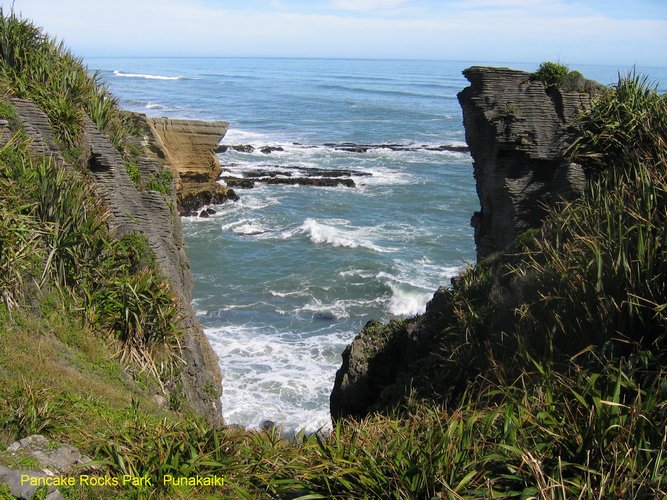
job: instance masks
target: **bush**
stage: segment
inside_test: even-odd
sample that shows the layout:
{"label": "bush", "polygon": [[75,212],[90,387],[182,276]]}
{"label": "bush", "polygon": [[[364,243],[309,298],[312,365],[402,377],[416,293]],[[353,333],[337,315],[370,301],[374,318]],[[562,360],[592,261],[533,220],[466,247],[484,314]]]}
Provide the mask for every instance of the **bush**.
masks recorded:
{"label": "bush", "polygon": [[543,62],[535,73],[532,74],[533,78],[543,82],[546,89],[549,90],[553,88],[559,88],[565,80],[570,72],[567,66],[558,63],[550,62]]}
{"label": "bush", "polygon": [[67,149],[74,148],[81,137],[84,115],[89,115],[101,130],[108,134],[117,148],[122,149],[123,138],[129,129],[117,105],[117,101],[102,82],[98,74],[89,75],[82,59],[74,56],[61,43],[51,38],[28,20],[18,18],[12,10],[8,15],[0,6],[0,89],[3,94],[33,100],[46,113],[57,136]]}

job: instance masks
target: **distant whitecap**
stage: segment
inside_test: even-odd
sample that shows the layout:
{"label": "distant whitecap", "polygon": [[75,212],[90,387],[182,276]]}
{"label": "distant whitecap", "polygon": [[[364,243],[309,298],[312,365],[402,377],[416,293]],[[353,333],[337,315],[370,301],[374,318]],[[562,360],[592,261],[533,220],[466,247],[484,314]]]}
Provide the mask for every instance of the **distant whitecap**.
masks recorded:
{"label": "distant whitecap", "polygon": [[147,74],[127,73],[117,70],[113,71],[114,76],[120,77],[131,78],[137,78],[157,80],[184,80],[187,78],[180,76],[173,76],[153,75]]}

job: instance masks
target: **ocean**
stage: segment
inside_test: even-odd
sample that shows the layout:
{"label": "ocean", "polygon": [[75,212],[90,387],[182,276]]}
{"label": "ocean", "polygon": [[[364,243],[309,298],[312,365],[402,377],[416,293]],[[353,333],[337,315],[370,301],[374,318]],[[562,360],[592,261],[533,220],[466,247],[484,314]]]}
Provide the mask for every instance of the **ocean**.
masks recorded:
{"label": "ocean", "polygon": [[[469,154],[444,146],[465,146],[462,115],[455,95],[468,84],[460,72],[474,62],[223,58],[87,58],[89,69],[98,71],[125,109],[163,117],[230,121],[230,129],[222,144],[252,146],[218,154],[226,177],[248,177],[272,170],[282,176],[300,176],[306,169],[344,171],[356,187],[322,187],[291,185],[258,185],[253,189],[237,189],[240,201],[213,207],[217,212],[209,218],[183,218],[186,246],[196,284],[192,304],[220,361],[223,374],[222,410],[227,423],[258,428],[266,419],[282,425],[286,431],[330,429],[328,401],[343,350],[369,319],[385,320],[421,313],[435,290],[475,260],[475,251],[470,216],[479,208]],[[610,85],[628,68],[569,65],[589,77]],[[666,68],[637,68],[659,82],[662,93],[667,82]],[[533,71],[539,64],[491,64]],[[275,149],[268,153],[260,151],[267,146]]]}

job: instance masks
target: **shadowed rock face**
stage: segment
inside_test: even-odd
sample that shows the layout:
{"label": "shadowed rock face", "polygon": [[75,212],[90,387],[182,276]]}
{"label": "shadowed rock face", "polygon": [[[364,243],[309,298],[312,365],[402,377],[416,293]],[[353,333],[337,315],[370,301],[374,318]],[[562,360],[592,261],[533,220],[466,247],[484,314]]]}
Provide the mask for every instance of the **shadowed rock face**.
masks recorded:
{"label": "shadowed rock face", "polygon": [[149,145],[159,159],[176,173],[176,183],[179,215],[196,215],[199,208],[207,204],[218,204],[238,199],[234,191],[217,183],[221,170],[219,160],[214,152],[227,131],[229,123],[222,121],[209,122],[194,120],[183,120],[164,118],[148,118],[143,115],[137,115],[146,125],[146,130],[150,132],[148,139]]}
{"label": "shadowed rock face", "polygon": [[585,177],[581,168],[567,161],[566,150],[574,138],[573,122],[579,112],[590,104],[590,91],[598,87],[594,82],[584,81],[586,90],[566,92],[556,89],[546,90],[542,82],[531,78],[529,73],[504,68],[470,67],[462,73],[472,84],[457,95],[462,107],[467,141],[474,161],[474,172],[481,209],[472,217],[478,260],[508,247],[519,233],[540,224],[545,212],[545,204],[555,203],[559,198],[571,198],[583,190]]}
{"label": "shadowed rock face", "polygon": [[[182,358],[185,362],[180,378],[183,394],[193,409],[214,424],[222,424],[220,396],[221,388],[221,374],[218,360],[196,319],[190,304],[194,282],[190,270],[190,264],[184,249],[184,240],[180,218],[168,205],[174,200],[154,191],[138,191],[127,173],[121,156],[105,135],[101,133],[90,119],[85,119],[83,145],[89,156],[88,166],[91,180],[96,193],[110,210],[110,226],[117,236],[131,232],[141,232],[146,236],[150,247],[154,252],[161,271],[169,281],[178,299],[184,329]],[[69,168],[59,151],[52,134],[46,115],[32,102],[16,99],[10,99],[23,128],[32,140],[35,149]],[[161,167],[156,158],[144,157],[139,162],[141,171],[147,173],[160,171]]]}

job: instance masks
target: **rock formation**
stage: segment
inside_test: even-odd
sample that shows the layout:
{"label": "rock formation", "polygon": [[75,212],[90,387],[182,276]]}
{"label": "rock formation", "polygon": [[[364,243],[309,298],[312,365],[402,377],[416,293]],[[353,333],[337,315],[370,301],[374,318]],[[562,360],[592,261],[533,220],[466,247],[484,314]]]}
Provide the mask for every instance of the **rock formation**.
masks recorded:
{"label": "rock formation", "polygon": [[467,141],[474,161],[474,172],[481,209],[472,217],[478,260],[508,247],[518,234],[530,228],[538,226],[544,215],[545,205],[553,203],[560,197],[568,198],[581,192],[585,183],[585,176],[581,168],[567,161],[566,150],[573,140],[572,124],[578,112],[588,105],[592,91],[598,85],[584,79],[579,90],[566,91],[556,88],[546,89],[542,82],[531,77],[530,73],[503,68],[471,67],[462,72],[472,84],[457,95],[462,107]]}
{"label": "rock formation", "polygon": [[180,215],[195,215],[201,206],[209,204],[218,204],[238,199],[234,191],[217,183],[221,170],[215,151],[228,129],[228,123],[223,121],[210,122],[194,120],[184,120],[165,118],[149,118],[144,115],[134,114],[136,125],[144,131],[149,148],[164,165],[172,170],[176,175],[178,210]]}
{"label": "rock formation", "polygon": [[[519,233],[540,224],[547,205],[579,195],[585,187],[586,179],[582,168],[567,161],[566,151],[576,135],[572,125],[579,111],[589,105],[591,93],[600,85],[581,78],[580,89],[567,92],[556,88],[547,90],[542,82],[534,79],[529,73],[502,68],[471,67],[463,72],[472,84],[458,95],[463,111],[466,137],[474,163],[474,170],[481,210],[473,216],[478,259],[489,257],[507,248]],[[448,325],[455,321],[448,296],[452,291],[441,286],[428,305],[425,314],[402,322],[391,322],[386,325],[371,321],[344,351],[342,365],[337,373],[330,399],[331,415],[334,420],[347,417],[362,417],[371,412],[386,410],[405,399],[412,388],[418,387],[422,393],[429,391],[428,378],[420,375],[429,371],[429,352],[437,342],[442,342]],[[486,298],[497,312],[494,316],[495,325],[488,325],[489,331],[502,331],[505,323],[513,321],[513,307],[522,291],[518,287],[501,283],[501,277],[495,276],[495,296]],[[456,393],[466,388],[452,387],[447,390]]]}
{"label": "rock formation", "polygon": [[[179,301],[184,331],[182,357],[185,362],[180,378],[181,388],[171,388],[176,391],[180,390],[193,409],[217,425],[222,423],[220,396],[221,388],[221,374],[218,360],[196,319],[190,304],[192,296],[193,280],[190,270],[190,265],[184,250],[184,242],[180,217],[168,206],[175,200],[158,192],[137,190],[126,170],[123,159],[107,137],[100,132],[90,119],[85,119],[83,144],[88,156],[88,166],[94,189],[110,211],[112,229],[118,237],[131,231],[143,233],[155,255],[161,271],[169,281]],[[55,144],[46,115],[32,102],[18,99],[10,99],[23,128],[32,140],[33,147],[68,167]],[[141,171],[150,172],[159,171],[162,167],[156,162],[148,158],[141,158]]]}
{"label": "rock formation", "polygon": [[[0,453],[0,462],[6,462],[12,464],[31,463],[33,467],[19,469],[0,465],[0,484],[5,483],[9,489],[11,496],[19,499],[44,498],[48,500],[64,500],[64,497],[55,486],[48,487],[44,497],[37,492],[38,487],[25,481],[25,475],[38,481],[42,478],[69,477],[84,471],[92,471],[97,468],[91,465],[92,459],[82,453],[76,448],[68,444],[64,444],[49,440],[41,435],[31,435],[9,445],[5,451]],[[38,469],[34,466],[38,464]]]}

